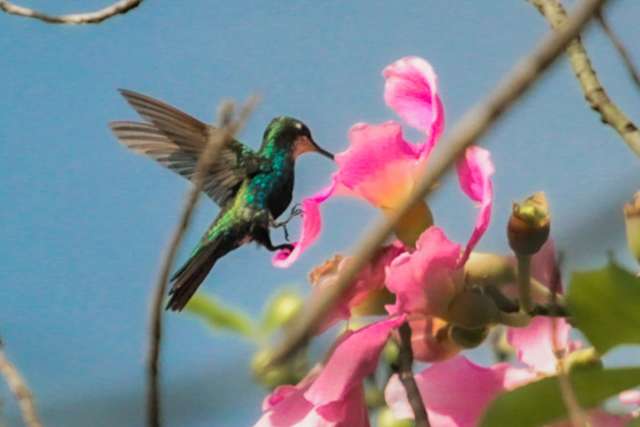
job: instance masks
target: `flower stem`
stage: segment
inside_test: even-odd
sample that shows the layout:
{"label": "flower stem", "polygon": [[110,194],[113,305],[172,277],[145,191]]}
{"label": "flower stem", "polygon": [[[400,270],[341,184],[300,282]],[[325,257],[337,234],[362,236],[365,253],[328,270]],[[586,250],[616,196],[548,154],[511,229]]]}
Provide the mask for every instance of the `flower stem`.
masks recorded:
{"label": "flower stem", "polygon": [[529,255],[516,254],[517,262],[517,279],[519,295],[520,307],[521,311],[528,313],[532,310],[531,285],[531,256]]}
{"label": "flower stem", "polygon": [[413,362],[413,355],[411,345],[411,330],[409,325],[406,321],[399,329],[400,339],[400,349],[398,358],[399,372],[399,377],[406,391],[408,400],[414,413],[415,427],[430,427],[428,416],[420,391],[415,380],[412,368]]}

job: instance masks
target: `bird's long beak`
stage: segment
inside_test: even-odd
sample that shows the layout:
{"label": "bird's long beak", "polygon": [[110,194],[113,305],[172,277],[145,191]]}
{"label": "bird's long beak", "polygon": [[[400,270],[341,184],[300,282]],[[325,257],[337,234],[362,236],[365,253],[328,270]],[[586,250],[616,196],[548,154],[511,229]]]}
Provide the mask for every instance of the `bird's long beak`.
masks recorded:
{"label": "bird's long beak", "polygon": [[314,146],[316,151],[320,154],[332,160],[334,160],[334,155],[326,150],[322,148],[314,141],[312,141],[312,143]]}

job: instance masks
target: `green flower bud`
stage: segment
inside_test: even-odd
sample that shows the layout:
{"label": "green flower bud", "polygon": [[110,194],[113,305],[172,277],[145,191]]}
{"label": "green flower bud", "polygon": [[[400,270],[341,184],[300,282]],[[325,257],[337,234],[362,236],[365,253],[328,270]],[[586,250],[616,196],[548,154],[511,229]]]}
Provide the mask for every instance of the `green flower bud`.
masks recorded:
{"label": "green flower bud", "polygon": [[287,325],[301,310],[304,304],[303,299],[296,293],[292,291],[282,291],[272,298],[265,310],[263,318],[263,328],[266,332],[270,332]]}
{"label": "green flower bud", "polygon": [[575,370],[594,369],[603,369],[603,363],[597,351],[593,348],[585,348],[570,353],[566,356],[565,361],[568,373]]}
{"label": "green flower bud", "polygon": [[489,327],[485,327],[472,329],[468,329],[454,325],[449,330],[450,338],[457,344],[462,347],[467,349],[474,348],[482,344],[487,337],[489,332]]}
{"label": "green flower bud", "polygon": [[304,376],[304,368],[302,359],[295,359],[282,365],[273,366],[268,365],[271,359],[271,350],[264,349],[257,352],[252,359],[251,364],[252,375],[257,382],[268,389],[273,389],[279,385],[288,384],[295,384]]}
{"label": "green flower bud", "polygon": [[499,319],[499,315],[497,306],[489,296],[473,291],[464,291],[455,297],[449,306],[446,319],[456,326],[460,326],[467,329],[474,329],[481,328],[492,323],[496,323]]}
{"label": "green flower bud", "polygon": [[386,363],[390,365],[396,364],[399,354],[399,346],[394,340],[390,339],[387,342],[383,350],[383,357]]}
{"label": "green flower bud", "polygon": [[414,427],[414,421],[410,419],[399,420],[394,417],[390,408],[384,407],[378,411],[377,418],[377,423],[378,427]]}
{"label": "green flower bud", "polygon": [[507,227],[509,244],[512,249],[516,254],[523,255],[532,255],[538,252],[547,239],[550,231],[550,218],[547,200],[544,192],[537,192],[522,202],[513,204],[513,210]]}
{"label": "green flower bud", "polygon": [[385,404],[384,393],[377,386],[373,385],[367,385],[365,388],[365,401],[368,408],[376,408],[381,407]]}
{"label": "green flower bud", "polygon": [[634,195],[634,200],[630,203],[625,204],[624,211],[626,230],[628,246],[633,256],[640,262],[640,191]]}

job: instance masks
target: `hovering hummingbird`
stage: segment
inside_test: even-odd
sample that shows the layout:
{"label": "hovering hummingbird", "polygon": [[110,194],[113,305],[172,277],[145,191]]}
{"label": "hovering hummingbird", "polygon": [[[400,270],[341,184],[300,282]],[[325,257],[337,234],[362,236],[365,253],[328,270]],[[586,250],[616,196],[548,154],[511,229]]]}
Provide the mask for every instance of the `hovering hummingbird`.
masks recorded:
{"label": "hovering hummingbird", "polygon": [[[315,151],[333,160],[333,155],[316,144],[308,127],[298,119],[282,116],[273,119],[266,128],[260,149],[255,151],[236,140],[232,140],[219,150],[217,159],[205,177],[203,191],[220,206],[221,210],[201,239],[184,265],[173,275],[169,301],[166,308],[173,310],[182,310],[219,258],[246,243],[254,241],[271,251],[293,248],[287,243],[276,245],[271,243],[270,228],[284,226],[297,212],[293,210],[289,218],[279,224],[275,221],[287,208],[291,202],[294,183],[294,162],[301,154]],[[197,161],[211,134],[220,130],[156,99],[128,90],[119,90],[126,100],[146,122],[117,121],[109,124],[121,144],[137,153],[146,155],[164,166],[192,181]]]}

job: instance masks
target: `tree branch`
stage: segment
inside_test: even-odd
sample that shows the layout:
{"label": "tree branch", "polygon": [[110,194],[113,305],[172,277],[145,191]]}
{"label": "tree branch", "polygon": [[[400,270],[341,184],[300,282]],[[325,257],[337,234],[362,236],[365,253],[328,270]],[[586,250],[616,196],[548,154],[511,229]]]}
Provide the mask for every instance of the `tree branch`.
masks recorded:
{"label": "tree branch", "polygon": [[115,16],[119,14],[124,14],[137,7],[141,4],[143,0],[121,0],[105,8],[92,12],[62,15],[58,16],[49,15],[32,9],[13,4],[6,0],[0,0],[0,9],[9,14],[36,19],[53,24],[68,24],[73,25],[92,24],[96,24]]}
{"label": "tree branch", "polygon": [[631,78],[639,89],[640,87],[640,73],[633,62],[629,53],[620,39],[609,25],[601,10],[596,16],[598,22],[614,46],[617,50],[623,61]]}
{"label": "tree branch", "polygon": [[25,381],[20,374],[18,370],[8,359],[3,349],[2,343],[0,340],[0,372],[4,377],[10,389],[19,405],[24,423],[28,427],[43,427],[37,412],[32,394]]}
{"label": "tree branch", "polygon": [[[566,49],[571,65],[580,84],[585,97],[591,108],[599,113],[602,121],[610,126],[619,133],[623,140],[636,155],[640,157],[640,131],[637,127],[616,104],[612,102],[598,78],[579,36],[578,35],[570,42]],[[567,21],[567,15],[559,0],[529,0],[549,22],[552,28],[556,30],[564,27]]]}
{"label": "tree branch", "polygon": [[247,120],[257,101],[256,98],[252,98],[243,109],[235,122],[231,120],[233,106],[229,103],[222,104],[219,115],[220,127],[225,131],[210,134],[205,148],[199,159],[194,172],[193,186],[186,197],[178,223],[165,252],[161,266],[159,275],[151,301],[149,343],[147,366],[148,378],[147,425],[151,427],[157,427],[161,426],[160,417],[159,355],[162,335],[162,323],[163,303],[170,271],[182,240],[189,226],[191,218],[203,187],[206,171],[211,168],[221,147],[228,143],[241,128]]}
{"label": "tree branch", "polygon": [[515,65],[511,71],[483,101],[467,112],[437,146],[411,194],[404,200],[399,209],[392,212],[386,219],[375,224],[356,247],[352,260],[337,278],[334,286],[317,295],[309,302],[299,318],[292,323],[293,327],[273,353],[271,364],[278,364],[307,343],[324,315],[347,290],[355,277],[392,232],[394,227],[416,202],[429,194],[433,189],[433,185],[448,169],[464,150],[485,134],[492,126],[533,84],[562,52],[567,45],[581,30],[606,0],[585,0],[561,30],[545,37],[531,53]]}
{"label": "tree branch", "polygon": [[415,380],[412,368],[413,364],[413,356],[411,344],[411,330],[409,325],[406,321],[399,329],[400,341],[398,360],[398,375],[406,391],[408,400],[410,404],[414,414],[415,427],[430,427],[428,416],[420,391]]}

